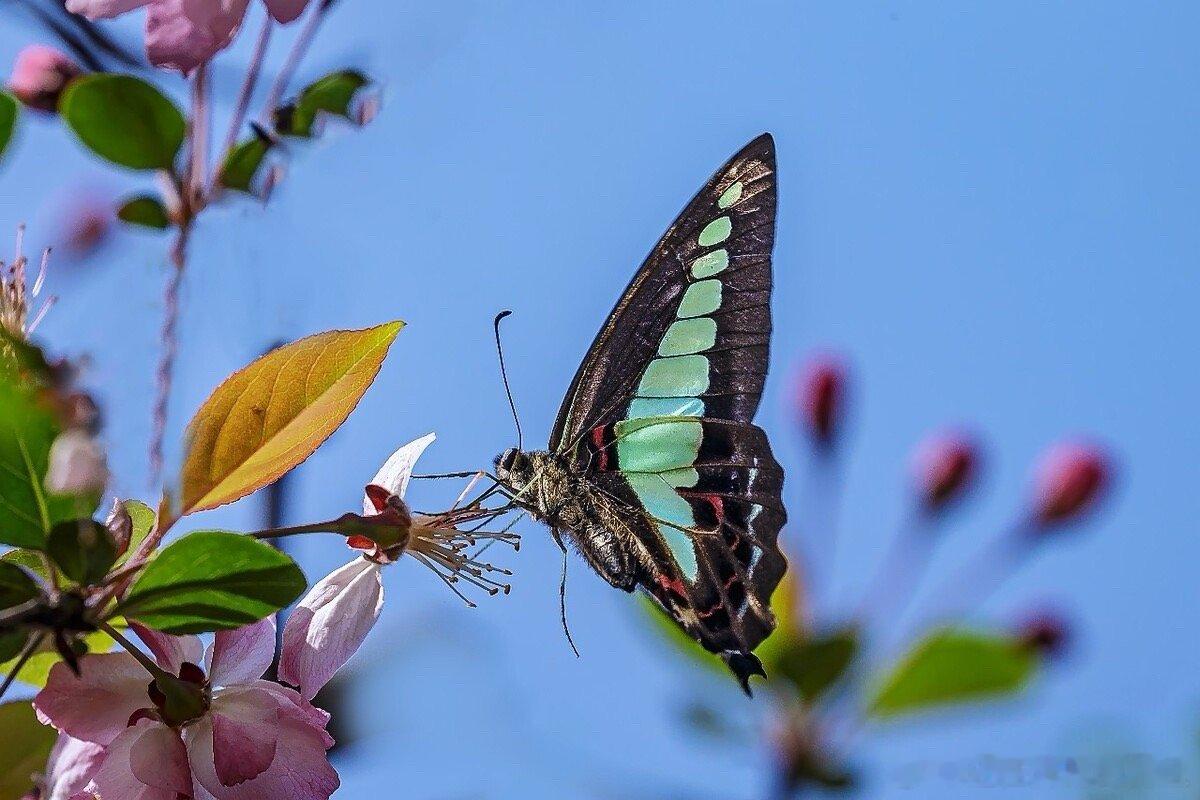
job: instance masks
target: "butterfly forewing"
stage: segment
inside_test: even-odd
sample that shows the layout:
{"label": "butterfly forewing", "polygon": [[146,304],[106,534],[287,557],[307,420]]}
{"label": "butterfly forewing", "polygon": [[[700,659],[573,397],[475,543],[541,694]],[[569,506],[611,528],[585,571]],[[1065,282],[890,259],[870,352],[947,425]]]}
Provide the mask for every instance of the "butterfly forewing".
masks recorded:
{"label": "butterfly forewing", "polygon": [[638,539],[646,557],[639,583],[697,640],[715,652],[749,653],[774,627],[768,601],[786,566],[775,540],[786,517],[780,498],[783,476],[764,433],[752,424],[766,375],[770,330],[771,255],[776,209],[775,159],[772,139],[764,134],[731,159],[693,199],[651,252],[609,317],[575,377],[555,425],[550,448],[566,456],[577,470],[607,480],[620,476],[615,490],[641,516]]}

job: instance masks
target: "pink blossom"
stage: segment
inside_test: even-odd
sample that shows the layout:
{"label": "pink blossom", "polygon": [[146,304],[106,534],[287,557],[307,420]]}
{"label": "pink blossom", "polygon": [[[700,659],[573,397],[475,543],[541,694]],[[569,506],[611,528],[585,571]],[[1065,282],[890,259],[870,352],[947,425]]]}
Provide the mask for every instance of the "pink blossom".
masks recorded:
{"label": "pink blossom", "polygon": [[56,111],[59,97],[68,83],[82,72],[75,62],[56,48],[44,45],[30,45],[20,51],[15,61],[8,85],[11,92],[28,107],[51,113]]}
{"label": "pink blossom", "polygon": [[973,480],[978,469],[979,447],[972,436],[958,432],[944,432],[926,438],[918,447],[913,457],[912,470],[918,496],[927,509],[934,510],[941,508],[965,491]]}
{"label": "pink blossom", "polygon": [[[147,8],[145,32],[147,55],[156,66],[189,72],[210,59],[230,44],[239,30],[250,0],[67,0],[67,9],[93,20],[112,17],[143,7]],[[278,22],[285,23],[296,19],[307,5],[308,0],[264,0],[268,11]]]}
{"label": "pink blossom", "polygon": [[[383,604],[382,565],[387,559],[372,546],[371,557],[361,557],[338,569],[313,586],[287,620],[283,636],[283,652],[278,673],[282,680],[298,687],[305,699],[311,699],[349,659],[360,647],[379,617]],[[388,497],[402,502],[417,459],[436,438],[432,433],[401,447],[386,460],[369,484],[363,498],[364,515],[376,515],[386,512]],[[352,544],[370,547],[370,542],[356,543]]]}
{"label": "pink blossom", "polygon": [[1102,495],[1110,480],[1111,464],[1109,457],[1098,447],[1086,443],[1064,442],[1056,445],[1043,454],[1035,470],[1034,487],[1034,511],[1037,521],[1044,525],[1068,521],[1077,518],[1091,508]]}
{"label": "pink blossom", "polygon": [[104,748],[97,744],[76,739],[66,734],[60,734],[50,755],[45,775],[42,800],[72,800],[86,789],[103,760],[105,753]]}
{"label": "pink blossom", "polygon": [[237,630],[217,633],[206,655],[196,636],[175,637],[136,627],[160,668],[179,677],[178,687],[191,687],[200,704],[183,720],[155,683],[151,689],[148,672],[129,653],[93,654],[82,658],[80,678],[62,664],[56,665],[34,703],[41,719],[74,738],[104,747],[104,756],[85,790],[108,800],[176,800],[180,795],[205,800],[327,800],[340,783],[325,754],[332,741],[325,729],[329,717],[290,689],[260,678],[273,659],[275,632],[273,617]]}

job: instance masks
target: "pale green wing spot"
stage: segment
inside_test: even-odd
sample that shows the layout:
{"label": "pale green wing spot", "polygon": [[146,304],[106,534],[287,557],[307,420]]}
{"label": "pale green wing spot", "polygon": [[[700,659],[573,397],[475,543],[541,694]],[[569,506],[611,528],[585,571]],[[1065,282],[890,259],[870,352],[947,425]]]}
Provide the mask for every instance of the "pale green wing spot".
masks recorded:
{"label": "pale green wing spot", "polygon": [[619,421],[614,428],[619,466],[622,473],[641,472],[654,473],[693,467],[702,441],[703,427],[699,421],[688,417],[659,417]]}
{"label": "pale green wing spot", "polygon": [[727,216],[722,216],[709,223],[701,232],[698,239],[699,245],[703,247],[709,247],[720,243],[726,240],[730,235],[732,231],[732,224],[731,219]]}
{"label": "pale green wing spot", "polygon": [[709,278],[721,272],[727,268],[729,263],[729,255],[726,249],[720,249],[709,253],[695,260],[691,267],[693,276],[698,279]]}
{"label": "pale green wing spot", "polygon": [[677,312],[677,317],[681,319],[702,316],[713,313],[719,309],[722,301],[722,283],[718,280],[710,279],[696,282],[689,286],[685,293]]}
{"label": "pale green wing spot", "polygon": [[679,320],[672,323],[661,342],[658,351],[659,356],[677,356],[703,352],[710,349],[715,345],[717,333],[717,322],[709,316]]}
{"label": "pale green wing spot", "polygon": [[720,209],[726,209],[738,201],[741,197],[743,193],[743,184],[740,180],[730,186],[718,199],[718,205]]}
{"label": "pale green wing spot", "polygon": [[704,402],[698,398],[649,398],[635,397],[630,404],[627,418],[632,419],[667,416],[684,417],[699,417],[704,415]]}
{"label": "pale green wing spot", "polygon": [[655,359],[649,364],[642,376],[636,395],[643,397],[699,397],[709,386],[709,368],[708,359],[702,355],[684,355]]}
{"label": "pale green wing spot", "polygon": [[694,485],[698,477],[694,469],[677,471],[695,476],[691,483],[671,483],[658,474],[638,473],[626,475],[627,479],[650,516],[663,522],[656,522],[659,531],[675,559],[681,571],[689,581],[695,581],[698,573],[697,557],[690,536],[679,528],[692,528],[696,524],[690,503],[675,491],[675,485]]}

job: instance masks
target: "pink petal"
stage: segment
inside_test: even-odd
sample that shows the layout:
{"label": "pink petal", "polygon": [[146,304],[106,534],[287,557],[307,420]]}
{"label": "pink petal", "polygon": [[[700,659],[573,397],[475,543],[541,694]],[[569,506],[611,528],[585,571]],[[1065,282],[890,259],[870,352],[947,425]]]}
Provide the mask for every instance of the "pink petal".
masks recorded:
{"label": "pink petal", "polygon": [[134,729],[142,732],[139,738],[133,741],[129,753],[130,769],[135,778],[147,786],[186,795],[191,789],[191,776],[186,749],[178,733],[163,724],[147,720],[140,722]]}
{"label": "pink petal", "polygon": [[97,744],[76,739],[66,734],[60,734],[50,755],[45,779],[47,792],[43,800],[67,800],[85,789],[100,766],[105,756],[105,749]]}
{"label": "pink petal", "polygon": [[104,763],[94,778],[92,788],[103,798],[119,798],[123,800],[175,800],[181,794],[188,797],[192,788],[191,776],[186,753],[177,733],[160,722],[142,720],[134,727],[129,728],[114,740],[108,748]]}
{"label": "pink petal", "polygon": [[260,678],[269,668],[274,659],[276,638],[276,623],[273,615],[256,623],[230,631],[222,631],[215,634],[213,645],[209,652],[208,674],[213,684],[219,686],[229,686],[248,683]]}
{"label": "pink petal", "polygon": [[308,0],[264,0],[269,12],[273,18],[280,23],[287,23],[293,21],[301,15],[307,5]]}
{"label": "pink petal", "polygon": [[185,729],[184,734],[194,775],[199,785],[217,800],[327,800],[340,784],[337,774],[329,764],[321,731],[310,726],[292,721],[282,722],[280,726],[277,754],[269,769],[252,779],[235,786],[226,786],[218,779],[213,748],[213,728],[206,718]]}
{"label": "pink petal", "polygon": [[273,694],[255,687],[240,687],[219,692],[214,698],[211,710],[211,719],[215,770],[220,783],[226,787],[238,785],[258,776],[270,767],[275,758],[280,727],[280,704]]}
{"label": "pink petal", "polygon": [[[403,497],[409,483],[415,463],[427,447],[435,441],[435,433],[430,433],[401,447],[389,457],[369,483],[383,488],[392,494]],[[370,515],[379,513],[375,506],[366,495],[364,495],[363,514]]]}
{"label": "pink petal", "polygon": [[130,627],[150,650],[159,666],[174,675],[178,675],[181,666],[184,662],[200,665],[203,654],[203,645],[197,636],[174,636],[150,629],[136,622],[131,622]]}
{"label": "pink petal", "polygon": [[316,694],[359,648],[378,618],[383,602],[383,590],[379,564],[359,558],[330,574],[315,585],[289,617],[285,627],[279,673],[280,679],[298,687],[305,699],[311,700]]}
{"label": "pink petal", "polygon": [[155,66],[189,72],[229,45],[237,33],[247,8],[248,0],[156,0],[149,8],[146,23],[146,46],[149,59]]}
{"label": "pink petal", "polygon": [[66,664],[60,662],[52,668],[46,685],[33,700],[40,719],[75,738],[103,745],[109,744],[125,730],[129,719],[134,711],[151,705],[147,690],[152,677],[127,653],[88,654],[80,660],[81,676],[77,678]]}
{"label": "pink petal", "polygon": [[152,0],[67,0],[66,9],[73,13],[80,14],[92,20],[113,17],[133,10],[148,4]]}
{"label": "pink petal", "polygon": [[325,748],[333,747],[334,740],[325,729],[331,717],[329,713],[314,706],[293,689],[265,680],[258,680],[253,685],[271,693],[279,703],[279,709],[282,719],[307,725],[322,732]]}

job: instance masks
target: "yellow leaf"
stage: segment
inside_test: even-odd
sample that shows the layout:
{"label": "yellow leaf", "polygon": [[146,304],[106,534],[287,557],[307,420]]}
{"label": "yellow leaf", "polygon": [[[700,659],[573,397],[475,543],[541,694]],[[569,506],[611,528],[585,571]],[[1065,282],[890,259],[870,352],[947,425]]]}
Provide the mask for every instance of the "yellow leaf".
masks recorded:
{"label": "yellow leaf", "polygon": [[182,472],[182,515],[230,503],[274,481],[310,456],[348,417],[374,379],[389,348],[404,323],[398,321],[359,331],[334,331],[314,335],[276,349],[225,380],[198,411],[188,428],[189,441]]}

